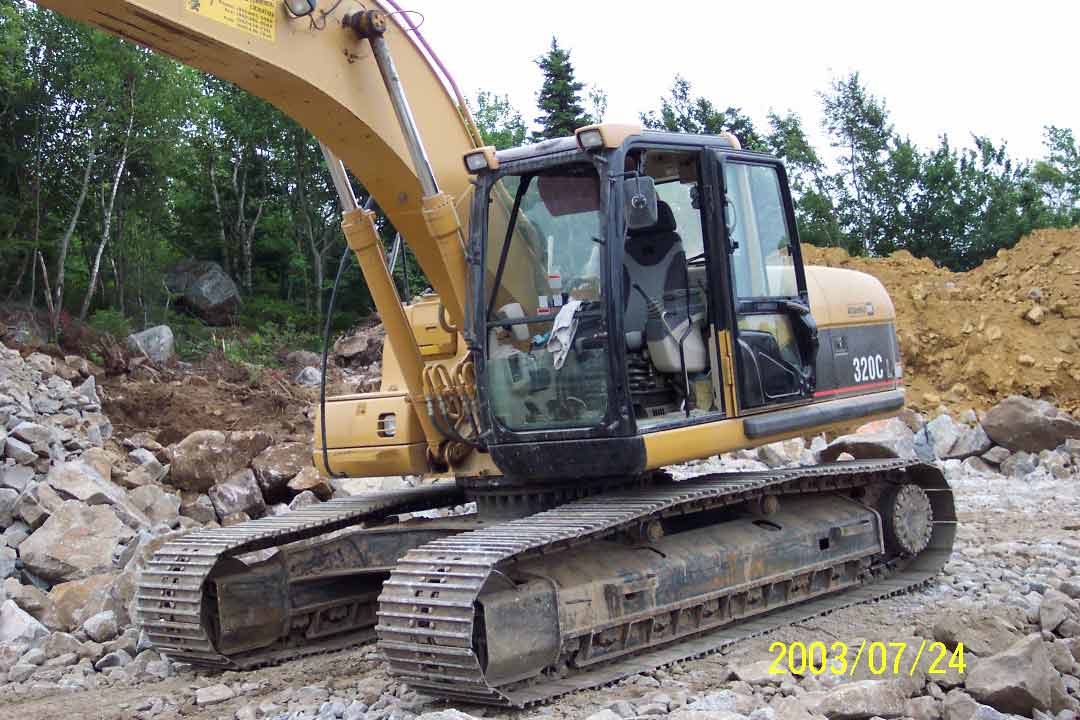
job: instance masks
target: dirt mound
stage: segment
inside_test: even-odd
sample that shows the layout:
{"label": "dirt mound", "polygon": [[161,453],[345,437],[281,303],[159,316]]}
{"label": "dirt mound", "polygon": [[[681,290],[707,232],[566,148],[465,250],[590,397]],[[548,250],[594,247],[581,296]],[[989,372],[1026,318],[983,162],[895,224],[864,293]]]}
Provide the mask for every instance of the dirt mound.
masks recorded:
{"label": "dirt mound", "polygon": [[1067,230],[1040,230],[1024,238],[1013,249],[999,251],[996,257],[967,273],[953,273],[903,251],[881,258],[850,257],[843,249],[802,246],[806,264],[848,268],[873,274],[883,282],[896,305],[899,336],[911,406],[931,411],[943,403],[954,409],[986,409],[1012,393],[1050,400],[1074,414],[1080,407],[1080,227]]}

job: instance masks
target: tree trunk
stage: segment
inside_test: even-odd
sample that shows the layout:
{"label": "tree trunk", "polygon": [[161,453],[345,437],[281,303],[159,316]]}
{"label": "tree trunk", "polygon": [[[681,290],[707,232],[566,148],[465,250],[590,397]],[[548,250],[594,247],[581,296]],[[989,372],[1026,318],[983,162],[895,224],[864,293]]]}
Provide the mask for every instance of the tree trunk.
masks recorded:
{"label": "tree trunk", "polygon": [[92,267],[89,285],[83,301],[79,316],[80,321],[85,321],[98,280],[102,257],[110,237],[112,218],[115,204],[125,168],[128,160],[130,140],[133,128],[134,118],[134,85],[132,85],[132,104],[125,137],[120,156],[113,179],[113,183],[108,203],[103,212],[103,219],[102,238],[97,250]]}
{"label": "tree trunk", "polygon": [[55,339],[59,324],[59,316],[62,309],[63,294],[65,278],[65,265],[71,239],[75,231],[87,193],[93,166],[96,160],[96,151],[93,138],[91,141],[89,154],[79,195],[68,226],[61,240],[57,263],[55,287],[53,289],[53,298],[50,304],[50,322]]}
{"label": "tree trunk", "polygon": [[232,274],[232,269],[231,255],[227,237],[224,215],[215,173],[215,154],[211,148],[208,159],[208,171],[212,195],[218,218],[218,225],[219,241],[224,269],[227,274]]}

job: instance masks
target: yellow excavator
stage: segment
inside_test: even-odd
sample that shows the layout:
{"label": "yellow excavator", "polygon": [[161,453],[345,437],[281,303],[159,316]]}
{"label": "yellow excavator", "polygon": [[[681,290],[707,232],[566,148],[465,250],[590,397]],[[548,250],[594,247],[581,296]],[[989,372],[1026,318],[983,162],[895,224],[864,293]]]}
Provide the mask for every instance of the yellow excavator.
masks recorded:
{"label": "yellow excavator", "polygon": [[[339,499],[280,516],[191,533],[162,546],[141,577],[136,599],[138,622],[162,653],[201,666],[241,669],[375,640],[392,673],[424,693],[463,701],[520,707],[723,648],[732,642],[847,605],[872,600],[927,583],[951,552],[956,523],[951,491],[937,467],[901,459],[860,460],[752,473],[705,472],[701,459],[895,414],[905,402],[892,303],[881,284],[863,273],[803,266],[785,168],[777,158],[742,149],[735,137],[648,132],[635,125],[599,124],[560,138],[503,151],[484,146],[458,89],[407,13],[390,0],[37,0],[40,4],[216,75],[273,103],[320,138],[342,203],[344,233],[358,260],[387,333],[379,392],[328,398],[317,422],[314,462],[325,474],[350,477],[421,476],[419,487]],[[357,205],[345,166],[372,195],[419,261],[434,291],[405,303],[396,290],[371,211]],[[484,43],[480,24],[462,42]],[[677,480],[664,468],[684,463]]]}

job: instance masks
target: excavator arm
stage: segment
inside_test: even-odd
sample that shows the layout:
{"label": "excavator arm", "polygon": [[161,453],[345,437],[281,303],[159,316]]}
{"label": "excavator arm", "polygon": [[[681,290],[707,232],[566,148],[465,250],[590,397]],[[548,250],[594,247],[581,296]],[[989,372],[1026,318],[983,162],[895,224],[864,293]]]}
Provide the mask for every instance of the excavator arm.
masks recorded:
{"label": "excavator arm", "polygon": [[[343,26],[345,18],[372,5],[354,0],[311,0],[316,8],[310,16],[294,17],[280,0],[35,0],[39,5],[137,43],[230,82],[270,102],[313,133],[359,179],[409,245],[434,289],[438,292],[452,321],[459,326],[463,316],[462,279],[453,276],[443,252],[456,250],[444,241],[443,251],[425,218],[422,186],[370,44]],[[470,187],[461,156],[477,144],[466,109],[447,85],[436,64],[411,33],[392,21],[386,23],[385,38],[426,148],[428,159],[444,198],[449,198],[465,218]]]}

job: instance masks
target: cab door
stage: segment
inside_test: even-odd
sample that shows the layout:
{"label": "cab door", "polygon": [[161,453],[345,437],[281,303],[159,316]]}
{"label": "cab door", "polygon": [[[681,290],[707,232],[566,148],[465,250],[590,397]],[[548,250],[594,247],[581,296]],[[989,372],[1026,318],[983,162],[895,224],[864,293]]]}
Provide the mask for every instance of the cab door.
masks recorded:
{"label": "cab door", "polygon": [[732,352],[735,368],[737,406],[743,411],[812,400],[816,383],[815,365],[818,348],[818,330],[811,313],[787,178],[782,162],[748,153],[714,151],[716,179],[715,225],[720,229],[722,287],[732,321]]}

